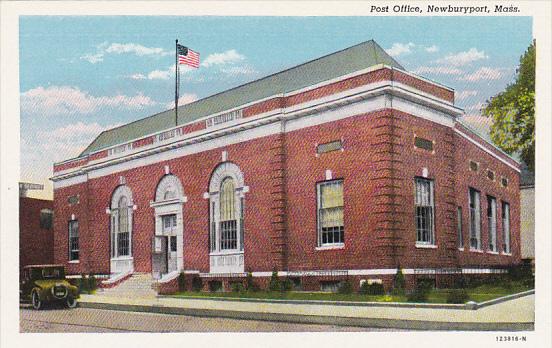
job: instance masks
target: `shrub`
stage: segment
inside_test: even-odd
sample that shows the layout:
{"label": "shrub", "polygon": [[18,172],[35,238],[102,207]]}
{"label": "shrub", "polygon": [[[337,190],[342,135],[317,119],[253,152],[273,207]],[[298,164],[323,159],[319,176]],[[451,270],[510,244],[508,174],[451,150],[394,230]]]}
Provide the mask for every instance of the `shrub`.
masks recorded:
{"label": "shrub", "polygon": [[416,287],[414,291],[410,292],[407,296],[407,301],[410,302],[427,302],[427,299],[430,291],[432,287],[433,286],[431,281],[429,280],[422,280],[424,279],[417,281]]}
{"label": "shrub", "polygon": [[402,273],[402,268],[399,266],[395,275],[393,282],[392,294],[395,295],[402,295],[404,294],[405,284],[405,280],[403,272]]}
{"label": "shrub", "polygon": [[510,279],[515,281],[520,280],[525,280],[529,278],[533,277],[532,267],[530,263],[531,262],[524,262],[519,264],[509,267],[508,271],[508,275]]}
{"label": "shrub", "polygon": [[269,286],[269,291],[279,291],[281,288],[280,281],[278,277],[277,272],[276,270],[273,270],[270,281]]}
{"label": "shrub", "polygon": [[254,280],[252,274],[252,272],[248,272],[247,274],[246,281],[246,289],[247,291],[256,292],[260,290],[258,285],[257,284]]}
{"label": "shrub", "polygon": [[359,292],[362,294],[369,295],[384,295],[385,293],[383,285],[384,284],[378,283],[367,284],[369,283],[364,281],[360,288]]}
{"label": "shrub", "polygon": [[192,279],[192,289],[194,292],[198,292],[202,290],[203,286],[201,278],[199,276],[195,275]]}
{"label": "shrub", "polygon": [[534,289],[535,285],[535,280],[533,276],[531,277],[526,279],[522,281],[523,286],[528,287],[526,288]]}
{"label": "shrub", "polygon": [[181,272],[178,277],[178,287],[179,291],[185,291],[186,289],[185,277],[185,273],[183,272]]}
{"label": "shrub", "polygon": [[97,287],[97,281],[93,273],[90,273],[88,277],[88,285],[89,291],[90,293],[94,293],[96,291]]}
{"label": "shrub", "polygon": [[343,294],[351,294],[353,291],[351,282],[348,280],[342,281],[338,289],[338,293]]}
{"label": "shrub", "polygon": [[285,280],[281,282],[281,292],[286,292],[291,291],[292,287],[293,289],[293,284],[291,280],[288,278],[285,279]]}
{"label": "shrub", "polygon": [[448,293],[447,298],[447,303],[456,304],[462,304],[468,301],[469,297],[467,291],[464,289],[453,289]]}
{"label": "shrub", "polygon": [[208,281],[209,291],[212,292],[219,292],[223,290],[223,285],[221,281],[210,281],[209,283]]}
{"label": "shrub", "polygon": [[242,283],[240,282],[233,282],[235,283],[231,283],[231,291],[236,293],[240,293],[244,291],[244,287]]}

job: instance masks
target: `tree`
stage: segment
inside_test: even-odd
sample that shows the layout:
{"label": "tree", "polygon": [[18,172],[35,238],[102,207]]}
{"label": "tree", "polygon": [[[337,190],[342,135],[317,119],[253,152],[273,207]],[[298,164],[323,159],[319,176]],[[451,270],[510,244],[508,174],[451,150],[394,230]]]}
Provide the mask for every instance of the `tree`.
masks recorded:
{"label": "tree", "polygon": [[521,158],[527,165],[530,170],[534,172],[535,158],[535,116],[534,112],[535,102],[535,63],[536,51],[535,42],[534,40],[520,59],[520,64],[517,70],[517,76],[515,82],[507,86],[505,90],[490,99],[482,111],[483,115],[487,117],[492,117],[493,121],[490,132],[491,138],[493,142],[506,152],[512,154],[519,151]]}

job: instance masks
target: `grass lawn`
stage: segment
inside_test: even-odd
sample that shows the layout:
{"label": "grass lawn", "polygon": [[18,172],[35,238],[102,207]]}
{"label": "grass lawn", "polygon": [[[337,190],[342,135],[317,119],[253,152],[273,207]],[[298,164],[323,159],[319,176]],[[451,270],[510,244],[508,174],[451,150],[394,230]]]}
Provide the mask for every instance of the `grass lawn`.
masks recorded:
{"label": "grass lawn", "polygon": [[[295,300],[315,300],[338,301],[386,302],[407,302],[407,296],[381,295],[364,295],[356,293],[348,294],[313,292],[268,292],[264,291],[254,292],[197,292],[188,291],[175,294],[176,297],[186,297],[209,298],[215,297],[230,298],[276,299]],[[477,302],[481,302],[511,294],[522,292],[534,288],[525,286],[519,281],[511,281],[509,286],[502,283],[481,285],[477,287],[466,289],[470,300]],[[451,289],[434,289],[429,292],[427,303],[447,303],[447,297]]]}

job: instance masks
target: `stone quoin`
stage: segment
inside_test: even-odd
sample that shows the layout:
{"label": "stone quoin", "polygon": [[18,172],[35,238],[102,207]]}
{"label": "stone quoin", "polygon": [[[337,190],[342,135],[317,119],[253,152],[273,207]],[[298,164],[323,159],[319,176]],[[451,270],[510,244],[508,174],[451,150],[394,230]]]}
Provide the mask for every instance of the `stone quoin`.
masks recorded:
{"label": "stone quoin", "polygon": [[382,282],[387,289],[400,266],[410,288],[419,279],[433,279],[437,286],[450,283],[459,274],[482,276],[497,272],[520,261],[519,163],[460,122],[463,111],[454,105],[454,90],[408,72],[373,41],[368,41],[180,107],[176,118],[172,109],[101,133],[78,157],[54,164],[54,263],[65,264],[69,274],[94,273],[115,277],[131,272],[149,273],[160,279],[182,272],[202,278],[205,290],[214,281],[228,290],[232,282],[244,282],[249,271],[260,287],[266,287],[273,271],[292,280],[297,288],[308,290],[333,289],[340,281],[349,280],[357,289],[362,281]]}

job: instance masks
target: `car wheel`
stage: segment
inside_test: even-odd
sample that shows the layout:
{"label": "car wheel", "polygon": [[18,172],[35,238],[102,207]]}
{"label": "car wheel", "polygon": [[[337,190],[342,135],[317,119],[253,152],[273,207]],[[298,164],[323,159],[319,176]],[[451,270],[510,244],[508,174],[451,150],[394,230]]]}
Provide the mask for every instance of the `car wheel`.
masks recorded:
{"label": "car wheel", "polygon": [[43,304],[42,300],[40,300],[39,295],[37,291],[33,291],[32,294],[32,307],[36,310],[38,310],[42,308]]}
{"label": "car wheel", "polygon": [[77,300],[72,296],[68,296],[66,300],[66,304],[68,308],[73,308],[77,307]]}

